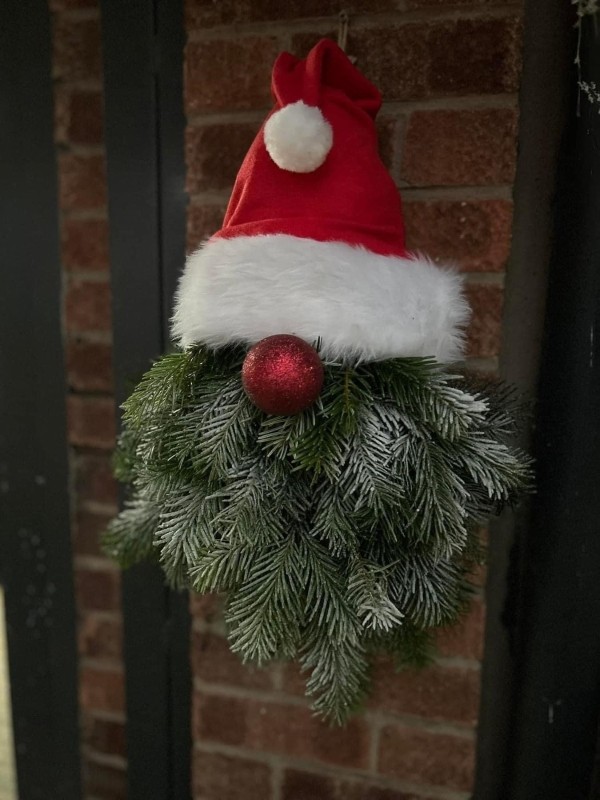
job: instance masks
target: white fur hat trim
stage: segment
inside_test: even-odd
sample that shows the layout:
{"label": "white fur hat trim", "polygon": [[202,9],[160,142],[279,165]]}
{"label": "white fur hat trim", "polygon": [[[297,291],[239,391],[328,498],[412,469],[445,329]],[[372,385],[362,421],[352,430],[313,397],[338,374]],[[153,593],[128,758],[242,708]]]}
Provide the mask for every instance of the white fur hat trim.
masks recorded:
{"label": "white fur hat trim", "polygon": [[179,285],[173,320],[173,336],[184,348],[196,342],[216,347],[234,342],[251,344],[270,335],[282,333],[295,334],[312,344],[320,338],[323,358],[354,362],[413,356],[431,356],[444,363],[461,359],[464,343],[464,328],[469,318],[469,308],[463,293],[461,276],[452,268],[438,266],[425,257],[413,254],[403,257],[378,255],[340,242],[322,242],[281,234],[211,240],[189,257]]}

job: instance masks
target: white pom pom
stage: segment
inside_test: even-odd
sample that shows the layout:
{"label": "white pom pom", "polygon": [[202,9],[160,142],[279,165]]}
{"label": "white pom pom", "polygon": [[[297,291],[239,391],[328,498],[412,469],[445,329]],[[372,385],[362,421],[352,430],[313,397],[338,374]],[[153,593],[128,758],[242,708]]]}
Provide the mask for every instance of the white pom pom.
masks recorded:
{"label": "white pom pom", "polygon": [[302,100],[284,107],[273,114],[268,120],[264,129],[264,138],[267,151],[275,163],[282,169],[299,173],[307,173],[315,170],[323,164],[333,144],[333,130],[318,107],[306,105]]}

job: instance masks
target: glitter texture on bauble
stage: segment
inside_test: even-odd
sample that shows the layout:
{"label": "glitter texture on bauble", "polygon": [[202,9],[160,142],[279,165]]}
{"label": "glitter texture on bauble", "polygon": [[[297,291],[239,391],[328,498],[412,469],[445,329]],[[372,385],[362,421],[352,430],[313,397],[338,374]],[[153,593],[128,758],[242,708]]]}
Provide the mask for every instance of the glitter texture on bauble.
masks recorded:
{"label": "glitter texture on bauble", "polygon": [[293,335],[281,334],[268,337],[260,341],[249,350],[242,367],[242,380],[245,391],[256,406],[268,415],[293,415],[311,406],[317,399],[323,386],[324,374],[323,364],[316,350],[302,339]]}

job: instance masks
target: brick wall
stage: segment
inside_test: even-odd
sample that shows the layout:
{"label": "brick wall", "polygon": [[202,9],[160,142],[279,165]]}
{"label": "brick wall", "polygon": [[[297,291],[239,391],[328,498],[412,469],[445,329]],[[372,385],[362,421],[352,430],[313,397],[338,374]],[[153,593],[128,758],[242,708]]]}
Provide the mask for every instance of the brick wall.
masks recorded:
{"label": "brick wall", "polygon": [[[269,73],[275,55],[284,48],[303,56],[322,34],[336,37],[339,7],[352,11],[348,52],[358,58],[358,66],[383,90],[385,101],[379,125],[382,156],[403,194],[409,245],[443,261],[456,260],[464,271],[474,317],[468,334],[471,366],[490,371],[497,370],[505,265],[509,254],[512,208],[511,197],[516,155],[517,93],[520,65],[521,4],[462,0],[359,0],[343,3],[326,0],[220,0],[186,0],[188,40],[185,63],[186,147],[189,191],[188,242],[190,250],[219,226],[235,173],[269,106]],[[194,800],[462,800],[472,788],[485,607],[481,591],[462,626],[439,635],[439,661],[427,671],[396,674],[385,660],[376,665],[374,693],[365,712],[340,731],[313,719],[303,695],[303,682],[294,666],[278,665],[262,671],[242,666],[227,648],[217,600],[192,597],[194,698]]]}
{"label": "brick wall", "polygon": [[108,254],[108,229],[103,134],[102,81],[99,0],[50,0],[53,31],[53,73],[55,88],[55,132],[59,185],[64,334],[68,387],[68,410],[73,534],[77,601],[83,774],[86,799],[113,800],[125,797],[124,690],[122,655],[119,571],[99,551],[99,535],[117,508],[117,491],[109,468],[115,433],[115,415],[112,387],[110,293]]}
{"label": "brick wall", "polygon": [[[352,12],[348,50],[384,92],[386,101],[379,124],[382,155],[404,196],[409,244],[445,261],[456,260],[464,270],[475,315],[469,334],[469,353],[473,366],[492,371],[497,368],[504,271],[510,244],[520,38],[520,5],[481,0],[357,0],[342,4]],[[245,667],[227,649],[217,600],[192,597],[194,694],[193,703],[195,800],[454,800],[468,797],[472,783],[484,616],[483,598],[479,593],[463,626],[439,635],[439,662],[427,672],[395,674],[383,660],[376,667],[375,690],[366,712],[343,730],[330,729],[312,718],[303,695],[303,681],[293,666],[277,665],[262,671]],[[53,15],[56,134],[60,190],[65,336],[69,390],[69,428],[79,628],[82,747],[87,800],[118,800],[125,797],[124,707],[119,574],[99,552],[98,535],[115,510],[117,497],[108,462],[114,439],[106,198],[104,168],[99,0],[49,0]],[[338,4],[329,0],[186,0],[188,40],[185,66],[190,249],[219,226],[235,172],[269,106],[269,71],[275,55],[283,48],[303,55],[321,35],[336,35]]]}

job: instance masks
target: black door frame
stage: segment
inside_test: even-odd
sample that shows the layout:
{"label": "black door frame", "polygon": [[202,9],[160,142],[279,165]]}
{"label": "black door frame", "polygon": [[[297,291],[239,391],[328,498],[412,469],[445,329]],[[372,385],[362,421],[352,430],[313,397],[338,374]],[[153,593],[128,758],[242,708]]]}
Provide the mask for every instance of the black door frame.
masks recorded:
{"label": "black door frame", "polygon": [[[176,280],[184,262],[186,203],[185,186],[183,88],[183,56],[185,40],[182,0],[101,0],[105,98],[105,118],[110,231],[110,247],[116,398],[120,404],[153,360],[169,347],[168,321]],[[124,652],[126,679],[128,784],[131,800],[185,800],[190,797],[191,734],[190,729],[191,680],[189,657],[190,623],[187,594],[170,592],[165,586],[161,571],[155,566],[139,565],[123,573]]]}
{"label": "black door frame", "polygon": [[[533,442],[537,476],[537,494],[513,516],[504,517],[492,540],[482,704],[478,742],[478,777],[475,798],[484,800],[592,800],[600,797],[597,742],[600,728],[600,464],[600,366],[593,334],[600,326],[600,116],[577,89],[579,73],[574,61],[577,48],[576,11],[560,0],[527,0],[518,165],[516,182],[512,272],[508,273],[503,354],[505,376],[537,396]],[[590,15],[582,22],[581,73],[586,80],[600,85],[600,36]]]}
{"label": "black door frame", "polygon": [[0,305],[0,578],[5,590],[7,636],[19,800],[81,800],[77,688],[77,665],[70,523],[66,414],[66,389],[61,326],[61,292],[56,159],[53,138],[53,90],[51,76],[51,30],[47,0],[2,0],[0,8]]}
{"label": "black door frame", "polygon": [[[542,351],[535,444],[538,486],[527,531],[521,542],[522,578],[515,641],[517,654],[515,691],[506,788],[511,800],[559,799],[589,800],[600,792],[594,774],[600,715],[600,357],[597,346],[600,323],[600,110],[578,91],[579,70],[573,62],[570,75],[571,99],[558,170],[553,249],[549,272],[545,333]],[[587,82],[600,86],[600,30],[592,15],[582,18],[581,75]],[[577,32],[572,29],[572,59],[575,59]]]}

